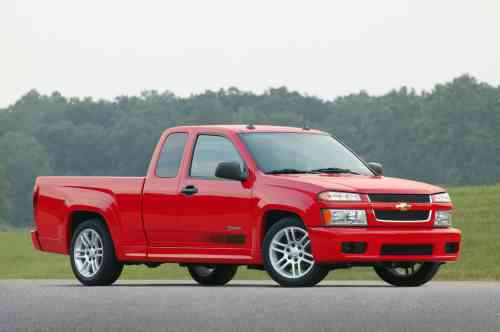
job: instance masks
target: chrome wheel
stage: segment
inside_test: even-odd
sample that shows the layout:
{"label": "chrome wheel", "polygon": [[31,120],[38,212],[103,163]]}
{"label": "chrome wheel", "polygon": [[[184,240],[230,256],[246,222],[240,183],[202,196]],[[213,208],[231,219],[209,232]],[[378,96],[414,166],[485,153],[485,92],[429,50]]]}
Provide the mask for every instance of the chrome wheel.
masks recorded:
{"label": "chrome wheel", "polygon": [[386,282],[395,286],[412,287],[420,286],[431,280],[435,276],[439,269],[441,263],[437,262],[388,262],[374,265],[374,270],[380,278]]}
{"label": "chrome wheel", "polygon": [[214,266],[204,265],[194,265],[193,268],[195,272],[196,273],[202,277],[206,277],[210,276],[215,270],[215,268]]}
{"label": "chrome wheel", "polygon": [[269,247],[269,253],[270,261],[274,270],[282,276],[287,278],[296,279],[304,277],[314,266],[314,259],[311,250],[310,241],[307,232],[302,228],[294,226],[290,226],[282,229],[275,234]]}
{"label": "chrome wheel", "polygon": [[400,277],[409,277],[415,274],[420,270],[423,265],[422,263],[412,262],[410,263],[394,263],[386,265],[385,267],[389,272],[395,276]]}
{"label": "chrome wheel", "polygon": [[75,242],[73,256],[74,264],[80,274],[86,278],[91,278],[95,276],[102,266],[104,255],[103,242],[99,234],[93,229],[88,228],[82,230],[79,234]]}

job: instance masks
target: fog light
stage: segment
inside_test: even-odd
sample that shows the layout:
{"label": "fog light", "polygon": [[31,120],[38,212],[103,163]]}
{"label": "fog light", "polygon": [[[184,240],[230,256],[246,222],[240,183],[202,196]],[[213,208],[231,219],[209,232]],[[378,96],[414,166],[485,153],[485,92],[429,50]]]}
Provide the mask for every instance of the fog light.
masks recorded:
{"label": "fog light", "polygon": [[367,226],[367,221],[366,214],[365,210],[352,210],[322,209],[323,224],[327,226]]}
{"label": "fog light", "polygon": [[450,227],[452,223],[452,215],[451,211],[436,211],[436,214],[434,224],[435,227],[439,227],[443,228]]}
{"label": "fog light", "polygon": [[343,242],[342,245],[342,251],[343,253],[354,254],[361,254],[365,252],[366,250],[366,242]]}
{"label": "fog light", "polygon": [[445,244],[445,252],[448,253],[457,253],[459,249],[459,243],[457,242],[450,242]]}

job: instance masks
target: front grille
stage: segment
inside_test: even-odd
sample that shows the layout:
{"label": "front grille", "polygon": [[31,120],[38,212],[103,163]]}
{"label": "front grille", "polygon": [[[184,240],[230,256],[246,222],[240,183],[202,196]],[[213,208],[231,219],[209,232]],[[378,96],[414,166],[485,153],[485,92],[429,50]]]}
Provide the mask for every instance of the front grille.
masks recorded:
{"label": "front grille", "polygon": [[423,244],[416,244],[414,245],[382,245],[381,251],[381,255],[384,255],[388,256],[392,255],[396,256],[415,255],[432,255],[433,249],[433,245]]}
{"label": "front grille", "polygon": [[397,202],[418,203],[430,203],[430,195],[414,194],[368,194],[369,198],[371,202]]}
{"label": "front grille", "polygon": [[377,220],[398,221],[427,221],[429,218],[430,210],[414,210],[410,211],[388,210],[374,210],[375,215]]}

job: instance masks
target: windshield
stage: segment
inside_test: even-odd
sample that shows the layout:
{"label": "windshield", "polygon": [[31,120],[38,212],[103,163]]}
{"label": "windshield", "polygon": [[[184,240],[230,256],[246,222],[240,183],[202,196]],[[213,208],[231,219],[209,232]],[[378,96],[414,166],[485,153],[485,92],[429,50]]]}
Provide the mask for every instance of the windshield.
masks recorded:
{"label": "windshield", "polygon": [[304,173],[315,172],[338,173],[350,173],[366,175],[374,175],[361,160],[342,144],[329,135],[324,134],[302,133],[241,133],[240,137],[246,145],[259,167],[263,172],[272,174],[287,173]]}

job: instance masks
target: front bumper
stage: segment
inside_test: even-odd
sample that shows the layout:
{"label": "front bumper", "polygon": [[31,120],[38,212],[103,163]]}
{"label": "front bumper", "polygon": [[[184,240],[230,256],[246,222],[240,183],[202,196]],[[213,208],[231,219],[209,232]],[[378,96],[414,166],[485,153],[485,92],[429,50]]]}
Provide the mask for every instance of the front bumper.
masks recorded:
{"label": "front bumper", "polygon": [[[389,229],[385,228],[333,227],[311,227],[308,231],[315,260],[319,263],[366,263],[388,261],[432,261],[439,262],[454,261],[458,259],[460,254],[461,231],[455,228],[439,229],[425,229],[393,228]],[[425,254],[400,254],[396,255],[382,254],[382,246],[388,245],[411,246],[419,246],[423,245],[432,247],[432,252]],[[357,243],[364,242],[366,246],[363,253],[343,253],[342,243]],[[446,251],[446,245],[450,243],[459,244],[456,252],[451,253]]]}

